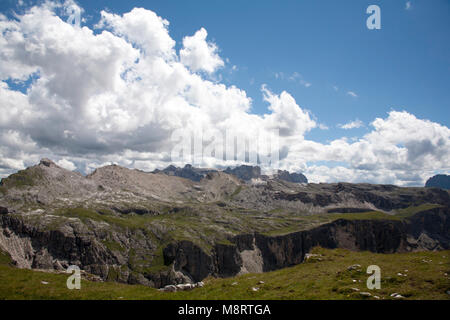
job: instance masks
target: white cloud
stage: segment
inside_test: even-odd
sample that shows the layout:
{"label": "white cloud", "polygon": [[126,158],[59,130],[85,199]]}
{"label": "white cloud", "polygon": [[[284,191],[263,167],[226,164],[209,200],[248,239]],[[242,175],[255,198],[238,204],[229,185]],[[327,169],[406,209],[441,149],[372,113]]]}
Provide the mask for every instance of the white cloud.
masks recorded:
{"label": "white cloud", "polygon": [[407,1],[405,5],[405,9],[408,10],[410,10],[412,7],[411,1]]}
{"label": "white cloud", "polygon": [[77,168],[74,163],[64,158],[56,162],[57,165],[68,170],[73,171]]}
{"label": "white cloud", "polygon": [[290,75],[286,75],[285,73],[281,72],[275,72],[273,76],[277,79],[283,80],[287,79],[287,80],[292,82],[296,82],[305,87],[308,88],[312,85],[310,82],[306,81],[300,73],[296,72],[294,72]]}
{"label": "white cloud", "polygon": [[278,79],[284,79],[284,73],[282,72],[275,72],[274,75],[275,78]]}
{"label": "white cloud", "polygon": [[110,28],[115,35],[122,37],[142,48],[147,56],[154,56],[158,57],[162,56],[168,58],[174,55],[174,48],[175,42],[170,36],[168,32],[169,22],[156,15],[154,12],[141,8],[134,8],[131,12],[126,13],[122,16],[106,12],[101,10],[101,21],[95,26],[98,28]]}
{"label": "white cloud", "polygon": [[357,119],[355,120],[342,125],[338,125],[339,128],[344,129],[350,129],[359,128],[363,126],[364,126],[364,124],[361,120]]}
{"label": "white cloud", "polygon": [[353,91],[349,91],[348,90],[347,95],[349,95],[355,98],[359,96],[354,92]]}
{"label": "white cloud", "polygon": [[[446,127],[428,120],[417,119],[414,115],[404,111],[391,111],[386,119],[378,118],[371,123],[373,130],[368,133],[361,138],[351,143],[344,138],[333,141],[326,145],[306,140],[292,147],[289,155],[285,162],[287,168],[295,166],[296,159],[303,159],[307,162],[313,163],[305,169],[311,176],[311,181],[369,181],[377,183],[392,183],[402,185],[421,184],[437,170],[447,173],[450,169],[450,129]],[[334,162],[339,165],[333,167],[313,164],[317,161],[323,161],[325,160]],[[340,173],[345,175],[340,177]]]}
{"label": "white cloud", "polygon": [[308,88],[312,85],[311,83],[304,80],[300,80],[300,85],[301,83],[304,87]]}
{"label": "white cloud", "polygon": [[184,65],[189,67],[193,71],[204,71],[210,73],[212,73],[219,68],[224,66],[224,62],[217,53],[218,49],[215,43],[205,41],[207,37],[207,32],[203,27],[192,36],[186,36],[183,40],[183,47],[180,51],[180,60]]}
{"label": "white cloud", "polygon": [[[175,41],[169,36],[168,21],[145,9],[135,9],[122,15],[104,12],[95,32],[87,27],[78,28],[68,24],[55,14],[50,4],[34,7],[12,21],[0,15],[0,156],[0,175],[4,176],[13,171],[35,164],[43,157],[51,158],[70,169],[89,171],[108,162],[148,170],[168,165],[174,143],[170,137],[174,130],[182,130],[186,135],[196,130],[227,132],[251,140],[260,132],[280,131],[280,148],[283,154],[282,168],[305,171],[310,181],[366,181],[404,184],[419,184],[437,170],[448,171],[450,160],[450,134],[448,128],[405,112],[392,111],[386,118],[378,118],[373,122],[370,132],[357,140],[337,139],[325,144],[307,140],[307,133],[316,128],[326,129],[310,112],[302,108],[289,92],[273,93],[266,85],[261,88],[264,99],[269,105],[267,113],[262,115],[252,113],[252,100],[244,90],[205,79],[205,75],[196,71],[213,72],[224,64],[217,54],[217,46],[206,41],[207,31],[202,29],[190,37],[185,37],[179,55],[175,50]],[[34,78],[25,94],[8,86],[5,80],[19,81]],[[208,166],[229,165],[218,159],[211,157],[205,160]],[[323,161],[336,163],[336,165],[321,165]],[[292,74],[297,82],[302,79],[300,75]],[[288,79],[283,73],[278,73],[279,78]]]}
{"label": "white cloud", "polygon": [[316,122],[312,120],[310,114],[298,106],[294,98],[288,93],[284,91],[279,95],[275,95],[263,84],[262,89],[264,96],[264,100],[270,104],[269,109],[272,113],[264,116],[267,127],[271,129],[276,128],[280,130],[280,136],[303,136],[304,134],[317,126]]}

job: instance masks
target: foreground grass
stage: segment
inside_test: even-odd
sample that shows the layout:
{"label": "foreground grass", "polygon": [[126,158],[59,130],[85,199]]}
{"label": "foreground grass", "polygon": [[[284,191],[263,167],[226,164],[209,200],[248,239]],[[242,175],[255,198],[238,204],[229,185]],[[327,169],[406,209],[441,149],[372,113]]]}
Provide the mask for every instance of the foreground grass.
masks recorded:
{"label": "foreground grass", "polygon": [[[377,296],[381,299],[393,299],[390,295],[397,292],[407,299],[450,299],[450,295],[446,293],[450,288],[450,251],[391,254],[376,254],[368,252],[353,252],[341,249],[332,250],[316,248],[311,252],[317,255],[300,265],[262,274],[251,274],[225,279],[206,279],[205,287],[186,292],[166,293],[140,285],[129,285],[110,282],[94,282],[83,280],[81,290],[67,290],[66,285],[67,275],[19,269],[7,265],[8,257],[0,253],[0,299],[167,299],[376,299],[372,297],[367,298],[359,293],[365,291]],[[369,290],[366,286],[367,277],[366,268],[373,263],[381,268],[381,290]],[[348,270],[348,267],[355,264],[362,265],[354,270]]]}

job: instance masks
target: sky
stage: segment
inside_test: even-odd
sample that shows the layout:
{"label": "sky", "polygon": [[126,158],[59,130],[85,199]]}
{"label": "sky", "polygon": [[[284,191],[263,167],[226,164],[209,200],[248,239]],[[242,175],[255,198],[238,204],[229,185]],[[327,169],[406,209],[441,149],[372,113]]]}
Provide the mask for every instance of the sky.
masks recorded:
{"label": "sky", "polygon": [[[304,173],[311,182],[348,181],[420,186],[433,174],[450,172],[450,2],[445,0],[347,1],[179,1],[6,1],[0,3],[0,176],[4,176],[38,162],[41,157],[49,157],[65,168],[87,173],[102,165],[113,163],[144,170],[166,167],[171,163],[182,165],[187,161],[175,161],[170,156],[176,145],[173,139],[173,131],[186,136],[199,129],[229,134],[251,140],[279,129],[280,168]],[[368,29],[366,8],[374,4],[380,7],[381,29]],[[198,165],[216,167],[240,164],[236,161],[207,157]],[[80,12],[80,25],[73,24],[69,17],[73,12]]]}

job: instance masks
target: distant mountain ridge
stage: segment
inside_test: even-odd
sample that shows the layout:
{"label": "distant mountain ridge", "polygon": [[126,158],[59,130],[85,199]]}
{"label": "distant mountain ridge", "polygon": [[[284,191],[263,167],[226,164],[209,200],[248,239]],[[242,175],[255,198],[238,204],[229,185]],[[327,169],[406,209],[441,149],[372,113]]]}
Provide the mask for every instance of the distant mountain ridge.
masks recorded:
{"label": "distant mountain ridge", "polygon": [[226,173],[231,174],[243,180],[248,181],[252,179],[256,179],[261,178],[261,168],[258,166],[241,165],[232,169],[229,167],[225,170],[223,171]]}
{"label": "distant mountain ridge", "polygon": [[278,170],[277,177],[279,179],[290,182],[295,183],[308,183],[308,178],[307,180],[306,176],[301,173],[290,173],[289,171],[283,170]]}
{"label": "distant mountain ridge", "polygon": [[450,175],[439,174],[429,178],[426,182],[425,187],[434,187],[450,190]]}
{"label": "distant mountain ridge", "polygon": [[193,181],[197,181],[197,182],[204,178],[209,173],[213,172],[217,172],[217,170],[213,169],[196,168],[189,164],[187,164],[182,168],[176,167],[172,165],[171,165],[166,168],[162,170],[157,169],[152,172],[155,173],[161,173],[173,176],[176,176],[188,179]]}
{"label": "distant mountain ridge", "polygon": [[[159,169],[154,170],[152,173],[162,173],[167,175],[185,178],[197,182],[204,178],[210,173],[219,172],[217,169],[197,168],[187,163],[183,168],[177,167],[173,165],[170,165],[166,168],[161,170]],[[270,178],[266,175],[263,175],[260,166],[242,165],[233,168],[229,167],[222,171],[225,173],[230,174],[244,181],[250,181],[253,179],[259,179],[266,180]],[[274,178],[293,183],[308,183],[307,178],[301,173],[291,173],[285,170],[280,170],[272,177]]]}

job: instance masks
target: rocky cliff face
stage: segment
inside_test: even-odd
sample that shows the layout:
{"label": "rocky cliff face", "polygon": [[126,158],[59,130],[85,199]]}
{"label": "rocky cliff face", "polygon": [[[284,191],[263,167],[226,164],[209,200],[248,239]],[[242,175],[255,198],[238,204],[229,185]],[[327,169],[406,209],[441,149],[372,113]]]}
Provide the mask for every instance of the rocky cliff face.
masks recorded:
{"label": "rocky cliff face", "polygon": [[[225,277],[232,276],[243,272],[270,271],[302,263],[306,253],[314,246],[320,246],[326,248],[343,248],[351,250],[365,250],[378,253],[385,253],[404,252],[418,250],[450,249],[450,209],[446,207],[433,209],[421,212],[404,221],[388,220],[348,220],[340,219],[313,229],[279,236],[268,236],[257,233],[253,234],[239,235],[230,239],[231,245],[220,244],[216,245],[210,257],[192,243],[183,242],[176,244],[172,244],[164,251],[166,263],[174,263],[175,269],[189,275],[193,280],[198,281],[209,275]],[[259,261],[259,266],[251,265]]]}
{"label": "rocky cliff face", "polygon": [[[190,241],[173,242],[163,248],[163,258],[166,269],[158,271],[146,271],[141,268],[133,268],[131,260],[139,257],[143,259],[147,258],[150,266],[152,258],[147,257],[156,250],[155,245],[143,234],[132,234],[142,232],[138,230],[124,234],[108,231],[100,225],[88,229],[83,225],[75,222],[67,224],[63,230],[43,230],[37,227],[31,226],[10,214],[0,214],[0,248],[9,252],[15,264],[23,268],[53,269],[62,270],[73,264],[80,266],[86,271],[102,278],[127,283],[138,283],[156,287],[161,287],[169,284],[201,281],[208,276],[228,277],[242,273],[271,271],[301,263],[311,248],[318,245],[327,248],[344,248],[352,250],[367,250],[380,253],[403,252],[417,250],[450,249],[450,210],[447,206],[420,212],[405,220],[348,220],[340,219],[312,229],[278,236],[270,236],[257,233],[237,235],[231,238],[225,243],[216,243],[209,252]],[[105,244],[111,239],[124,244],[124,249],[110,248]]]}
{"label": "rocky cliff face", "polygon": [[[183,283],[190,280],[185,275],[170,268],[155,272],[145,271],[142,265],[135,267],[132,260],[145,259],[148,266],[152,264],[152,258],[157,245],[148,239],[142,230],[129,231],[125,233],[115,232],[100,223],[89,227],[74,220],[72,223],[67,223],[61,230],[48,230],[29,224],[11,214],[2,214],[0,218],[0,249],[9,253],[14,264],[20,268],[64,270],[71,265],[77,265],[87,272],[98,276],[102,279],[134,284],[142,284],[150,286],[159,287],[175,283]],[[109,247],[108,243],[121,243],[123,247]],[[180,267],[181,259],[177,259],[176,268]]]}

